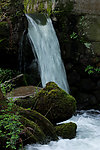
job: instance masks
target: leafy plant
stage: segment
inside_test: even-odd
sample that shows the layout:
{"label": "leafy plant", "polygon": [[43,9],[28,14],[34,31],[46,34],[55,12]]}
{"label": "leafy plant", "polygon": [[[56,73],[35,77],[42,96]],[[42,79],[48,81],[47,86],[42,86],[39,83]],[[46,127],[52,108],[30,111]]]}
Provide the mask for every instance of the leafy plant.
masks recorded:
{"label": "leafy plant", "polygon": [[91,43],[87,42],[84,43],[85,47],[89,49],[91,47]]}
{"label": "leafy plant", "polygon": [[74,32],[70,35],[71,40],[72,39],[77,39],[78,38],[78,34]]}
{"label": "leafy plant", "polygon": [[16,145],[19,139],[19,135],[22,129],[22,125],[23,126],[20,122],[19,120],[20,118],[19,114],[16,112],[14,112],[12,108],[14,107],[14,103],[11,99],[10,103],[9,101],[6,108],[1,110],[0,117],[0,136],[1,138],[5,138],[6,140],[6,149],[9,148],[14,149],[12,150],[16,149]]}
{"label": "leafy plant", "polygon": [[9,80],[10,79],[16,75],[18,75],[20,73],[15,70],[8,69],[4,69],[0,68],[0,81],[1,83],[5,81],[5,80]]}
{"label": "leafy plant", "polygon": [[89,65],[85,68],[85,72],[88,72],[88,74],[99,73],[100,73],[100,67],[94,67],[90,65]]}
{"label": "leafy plant", "polygon": [[75,39],[79,41],[83,44],[84,44],[85,47],[89,49],[91,47],[91,43],[86,41],[84,36],[79,36],[78,33],[74,32],[70,35],[71,40],[72,39]]}
{"label": "leafy plant", "polygon": [[0,43],[5,40],[6,39],[0,39]]}
{"label": "leafy plant", "polygon": [[6,81],[3,83],[0,82],[0,87],[4,96],[7,94],[5,93],[12,91],[14,84],[8,83]]}

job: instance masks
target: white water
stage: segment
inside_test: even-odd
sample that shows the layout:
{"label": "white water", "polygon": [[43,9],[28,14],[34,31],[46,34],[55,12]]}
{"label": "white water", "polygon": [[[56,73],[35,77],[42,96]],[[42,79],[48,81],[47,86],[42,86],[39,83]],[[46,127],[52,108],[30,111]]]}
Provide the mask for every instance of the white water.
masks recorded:
{"label": "white water", "polygon": [[76,123],[77,125],[77,134],[76,138],[72,139],[73,140],[63,139],[59,139],[59,141],[55,142],[53,141],[51,142],[47,145],[36,144],[32,145],[28,145],[26,148],[26,150],[99,150],[100,148],[100,111],[90,110],[92,111],[81,111],[81,114],[79,114],[76,116],[74,116],[69,120],[66,122],[72,121]]}
{"label": "white water", "polygon": [[38,61],[40,68],[39,67],[40,71],[41,79],[43,87],[45,87],[46,83],[52,81],[58,84],[58,86],[65,90],[68,94],[69,93],[69,89],[68,85],[67,80],[65,69],[63,63],[61,59],[60,48],[58,40],[52,24],[52,22],[50,18],[47,18],[47,21],[45,25],[40,24],[40,20],[37,19],[37,21],[33,20],[29,15],[26,15],[26,16],[28,20],[28,34],[31,44],[32,42],[32,46],[34,45],[33,51],[34,53],[34,48],[38,59]]}

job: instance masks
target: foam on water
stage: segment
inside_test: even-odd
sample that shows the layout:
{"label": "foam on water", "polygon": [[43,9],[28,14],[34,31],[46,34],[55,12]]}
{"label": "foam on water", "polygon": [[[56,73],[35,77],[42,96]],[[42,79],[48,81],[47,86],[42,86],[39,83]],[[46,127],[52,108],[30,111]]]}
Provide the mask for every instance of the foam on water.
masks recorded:
{"label": "foam on water", "polygon": [[74,116],[69,120],[68,120],[63,123],[67,122],[72,121],[76,123],[77,125],[77,133],[76,138],[72,139],[73,140],[65,139],[59,139],[57,142],[53,141],[52,141],[48,144],[43,145],[39,144],[29,145],[26,147],[26,150],[99,150],[100,148],[100,111],[91,110],[89,111],[83,111],[75,116]]}

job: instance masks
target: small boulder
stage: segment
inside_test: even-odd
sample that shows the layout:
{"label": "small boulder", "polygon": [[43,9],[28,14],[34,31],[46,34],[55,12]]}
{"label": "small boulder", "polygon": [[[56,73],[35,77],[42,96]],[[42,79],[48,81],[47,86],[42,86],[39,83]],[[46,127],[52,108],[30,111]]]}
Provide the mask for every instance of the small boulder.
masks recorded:
{"label": "small boulder", "polygon": [[30,99],[38,93],[42,88],[41,87],[31,86],[22,86],[17,88],[16,88],[11,91],[12,92],[7,93],[6,97],[9,99],[12,98],[13,100],[16,99],[20,99],[24,100],[25,103],[25,99],[29,99],[30,97]]}
{"label": "small boulder", "polygon": [[75,137],[76,136],[76,132],[77,126],[75,123],[70,122],[68,123],[61,124],[57,126],[56,127],[56,131],[57,135],[65,139],[71,139]]}

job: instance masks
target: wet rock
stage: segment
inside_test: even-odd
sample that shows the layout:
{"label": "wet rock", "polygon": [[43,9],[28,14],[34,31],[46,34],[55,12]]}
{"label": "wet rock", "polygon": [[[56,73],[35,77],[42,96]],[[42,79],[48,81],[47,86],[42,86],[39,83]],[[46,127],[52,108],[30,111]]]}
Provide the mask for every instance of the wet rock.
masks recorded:
{"label": "wet rock", "polygon": [[40,143],[43,142],[41,143],[45,142],[46,138],[46,136],[42,130],[41,131],[41,127],[38,126],[35,122],[30,120],[25,117],[22,116],[20,119],[20,121],[24,126],[24,128],[21,134],[20,133],[20,137],[23,139],[23,143],[25,146],[28,142],[28,144],[32,144],[38,142]]}
{"label": "wet rock", "polygon": [[[94,91],[94,93],[96,97],[98,103],[96,104],[99,105],[100,103],[100,89],[97,89],[99,90]],[[99,107],[99,109],[100,109],[100,108]]]}
{"label": "wet rock", "polygon": [[48,82],[50,83],[47,83],[45,88],[40,90],[41,91],[37,92],[35,96],[30,99],[20,99],[15,101],[16,104],[23,107],[28,108],[34,109],[39,112],[43,115],[47,117],[53,124],[57,124],[55,123],[60,122],[69,119],[75,113],[76,107],[76,101],[74,97],[68,94],[63,90],[57,86],[58,85],[53,82]]}
{"label": "wet rock", "polygon": [[100,80],[98,80],[97,85],[98,88],[100,88]]}
{"label": "wet rock", "polygon": [[[26,128],[27,126],[27,128],[34,136],[37,141],[34,142],[42,142],[40,141],[44,142],[52,140],[56,140],[58,139],[53,125],[48,119],[36,111],[34,110],[29,109],[25,109],[21,107],[15,106],[15,108],[14,109],[18,111],[18,113],[22,116],[21,121]],[[39,135],[40,137],[38,137]],[[40,139],[41,138],[41,141]]]}
{"label": "wet rock", "polygon": [[77,84],[78,85],[80,81],[80,77],[79,73],[75,72],[77,71],[75,69],[74,71],[68,74],[68,79],[69,83],[71,86]]}
{"label": "wet rock", "polygon": [[90,91],[95,89],[96,85],[91,79],[82,79],[80,83],[81,90],[82,89],[86,91]]}
{"label": "wet rock", "polygon": [[35,97],[36,103],[34,107],[35,111],[36,110],[45,116],[54,124],[57,124],[55,123],[59,122],[69,119],[74,113],[76,109],[76,101],[74,97],[68,94],[63,90],[57,86],[58,85],[53,82],[48,82],[50,83],[47,83],[45,88],[40,91]]}
{"label": "wet rock", "polygon": [[77,99],[76,97],[77,101],[77,108],[81,110],[82,109],[92,109],[97,107],[98,103],[95,95],[92,94],[82,93],[81,92],[77,94]]}
{"label": "wet rock", "polygon": [[75,123],[70,122],[68,123],[61,124],[57,126],[56,127],[56,131],[57,135],[65,139],[71,139],[75,137],[76,136],[76,132],[77,126]]}
{"label": "wet rock", "polygon": [[[34,86],[23,86],[13,89],[9,94],[8,92],[6,96],[8,99],[11,98],[15,100],[16,99],[23,99],[21,100],[25,102],[25,99],[27,101],[26,99],[28,99],[28,102],[33,98],[31,97],[34,97],[42,88]],[[23,105],[22,107],[24,107]]]}

